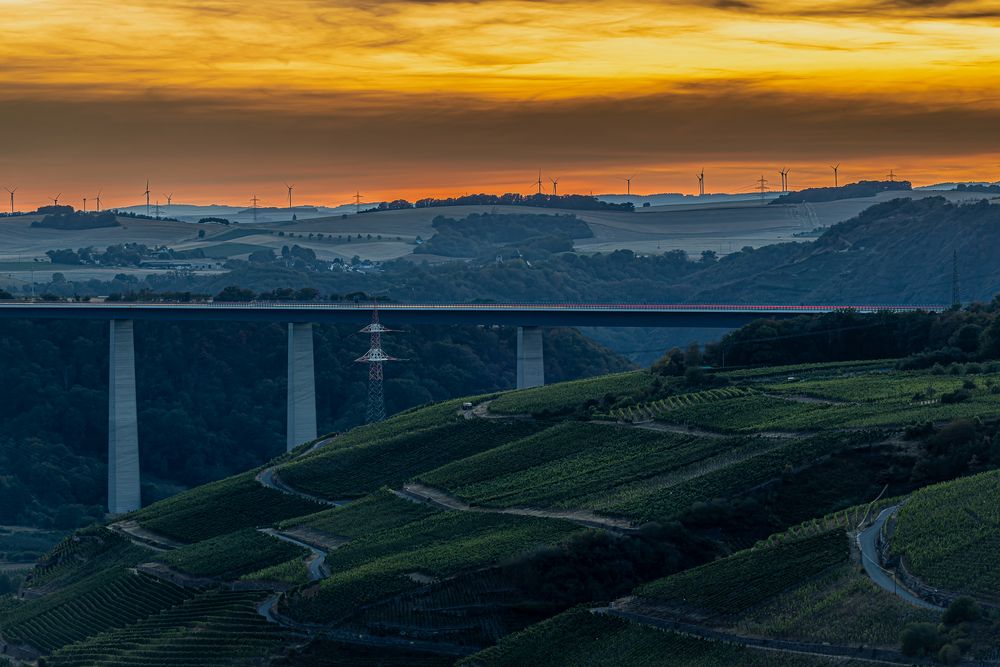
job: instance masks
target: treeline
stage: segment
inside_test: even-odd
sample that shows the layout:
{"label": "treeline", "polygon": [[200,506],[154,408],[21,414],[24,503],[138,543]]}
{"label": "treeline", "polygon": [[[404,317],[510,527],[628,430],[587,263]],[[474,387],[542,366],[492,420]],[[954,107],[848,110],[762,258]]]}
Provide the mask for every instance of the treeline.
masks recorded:
{"label": "treeline", "polygon": [[861,181],[838,187],[809,188],[783,195],[771,201],[769,205],[782,204],[814,203],[832,201],[842,199],[872,197],[881,192],[890,191],[912,191],[912,184],[908,181]]}
{"label": "treeline", "polygon": [[717,366],[750,366],[875,359],[900,359],[900,369],[928,368],[938,365],[1000,359],[1000,297],[988,304],[977,304],[965,309],[953,309],[940,313],[927,312],[862,314],[849,311],[779,320],[760,320],[727,334],[718,342],[707,346],[705,357],[707,363]]}
{"label": "treeline", "polygon": [[501,195],[487,194],[476,194],[444,199],[434,198],[424,198],[412,203],[404,199],[382,202],[378,206],[361,211],[362,213],[414,208],[454,206],[486,205],[527,206],[576,210],[634,211],[634,205],[630,203],[615,204],[603,201],[593,196],[571,194],[565,195],[550,195],[542,193],[527,195],[516,193],[506,193]]}
{"label": "treeline", "polygon": [[[136,322],[136,369],[141,469],[145,502],[253,467],[284,451],[286,395],[287,330],[278,324]],[[108,333],[104,322],[0,320],[0,365],[5,371],[0,393],[0,524],[72,527],[101,515],[106,493]],[[383,341],[388,353],[407,360],[386,368],[385,393],[389,413],[432,401],[511,388],[515,378],[515,332],[510,328],[412,327]],[[318,421],[320,432],[342,431],[363,422],[367,399],[367,366],[353,361],[367,350],[369,338],[348,325],[314,327]],[[621,370],[629,364],[570,330],[551,330],[545,337],[546,375],[554,381]]]}
{"label": "treeline", "polygon": [[457,219],[440,216],[434,218],[432,225],[436,233],[427,241],[415,249],[415,253],[426,253],[452,257],[475,257],[516,254],[534,259],[558,252],[570,251],[573,247],[573,239],[593,237],[593,233],[587,224],[574,215],[551,215],[471,214],[462,219]]}
{"label": "treeline", "polygon": [[115,214],[110,212],[90,213],[76,212],[70,207],[52,207],[61,209],[66,208],[70,210],[66,211],[53,212],[38,220],[31,223],[32,228],[45,228],[63,230],[84,230],[120,226]]}

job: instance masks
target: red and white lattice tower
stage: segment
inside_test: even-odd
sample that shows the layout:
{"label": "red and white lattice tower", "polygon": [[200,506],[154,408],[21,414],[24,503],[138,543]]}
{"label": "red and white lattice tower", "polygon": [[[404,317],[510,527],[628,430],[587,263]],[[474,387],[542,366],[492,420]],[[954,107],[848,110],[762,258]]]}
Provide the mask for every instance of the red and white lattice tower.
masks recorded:
{"label": "red and white lattice tower", "polygon": [[373,306],[372,323],[360,330],[360,333],[370,333],[370,349],[363,355],[354,361],[369,364],[369,390],[366,423],[382,422],[386,417],[383,387],[383,363],[399,360],[387,355],[381,346],[381,334],[394,331],[382,325],[379,321],[377,302]]}

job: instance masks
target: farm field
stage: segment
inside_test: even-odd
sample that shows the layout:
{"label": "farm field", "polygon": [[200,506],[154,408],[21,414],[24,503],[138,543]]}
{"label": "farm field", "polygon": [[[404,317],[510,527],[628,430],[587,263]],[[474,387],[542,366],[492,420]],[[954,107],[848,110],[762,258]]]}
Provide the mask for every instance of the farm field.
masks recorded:
{"label": "farm field", "polygon": [[1000,573],[996,566],[996,555],[1000,549],[1000,512],[997,501],[1000,496],[1000,471],[991,471],[974,476],[925,488],[913,494],[899,512],[895,530],[890,541],[893,552],[903,557],[907,569],[928,584],[948,590],[1000,600]]}

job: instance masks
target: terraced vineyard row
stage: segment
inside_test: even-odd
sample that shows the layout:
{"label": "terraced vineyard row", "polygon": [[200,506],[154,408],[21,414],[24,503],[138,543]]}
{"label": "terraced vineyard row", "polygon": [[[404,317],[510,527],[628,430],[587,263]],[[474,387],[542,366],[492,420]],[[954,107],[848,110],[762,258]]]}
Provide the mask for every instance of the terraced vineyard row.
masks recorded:
{"label": "terraced vineyard row", "polygon": [[635,592],[639,596],[656,600],[687,615],[702,617],[726,616],[738,613],[810,578],[839,563],[846,562],[849,556],[849,546],[846,534],[839,528],[827,532],[774,546],[744,551],[714,562],[664,578],[641,587]]}
{"label": "terraced vineyard row", "polygon": [[126,537],[101,527],[91,527],[79,531],[56,545],[36,566],[32,572],[34,586],[49,585],[70,578],[79,579],[88,575],[102,572],[109,569],[133,566],[149,555],[148,549],[135,545]]}
{"label": "terraced vineyard row", "polygon": [[383,486],[397,487],[417,473],[496,447],[506,442],[528,436],[541,430],[545,426],[531,422],[508,422],[492,420],[462,420],[457,422],[376,440],[352,447],[340,447],[294,462],[280,466],[277,471],[282,480],[303,491],[333,499],[343,499],[363,496]]}
{"label": "terraced vineyard row", "polygon": [[98,633],[129,624],[177,604],[191,596],[183,588],[143,575],[118,568],[89,577],[60,595],[55,595],[18,608],[0,618],[0,624],[7,639],[19,643],[25,643],[44,651],[50,651]]}
{"label": "terraced vineyard row", "polygon": [[466,501],[474,504],[497,507],[513,506],[587,508],[590,502],[617,493],[619,489],[690,467],[744,447],[748,443],[741,439],[705,438],[609,425],[578,422],[566,422],[529,438],[523,439],[420,475],[419,479],[433,486],[446,489]]}
{"label": "terraced vineyard row", "polygon": [[930,585],[1000,600],[1000,573],[995,566],[996,554],[1000,552],[1000,471],[994,471],[925,488],[913,494],[899,512],[895,531],[891,539],[892,552],[903,556],[907,568]]}
{"label": "terraced vineyard row", "polygon": [[287,631],[267,621],[256,612],[255,603],[261,594],[217,591],[202,594],[151,617],[123,628],[104,633],[60,649],[47,659],[47,664],[56,667],[102,667],[120,665],[148,665],[186,667],[247,664],[268,655],[290,637]]}
{"label": "terraced vineyard row", "polygon": [[755,455],[741,458],[736,462],[667,487],[636,485],[624,492],[604,499],[595,499],[589,508],[614,515],[633,517],[641,521],[664,520],[676,517],[697,502],[737,496],[781,476],[787,469],[809,464],[824,456],[872,441],[874,436],[863,433],[819,435],[809,439],[790,439],[775,447],[766,447],[764,442],[756,445],[761,448]]}
{"label": "terraced vineyard row", "polygon": [[256,471],[251,471],[230,478],[207,484],[187,492],[150,505],[134,515],[142,527],[183,542],[194,542],[222,535],[243,528],[263,527],[284,519],[315,512],[323,507],[319,504],[264,487],[254,479]]}
{"label": "terraced vineyard row", "polygon": [[690,406],[721,400],[738,398],[752,394],[753,390],[749,388],[739,387],[725,387],[690,393],[676,395],[648,403],[611,410],[611,416],[624,421],[634,421],[644,419],[651,419],[662,418],[672,411]]}
{"label": "terraced vineyard row", "polygon": [[635,395],[652,385],[658,377],[646,371],[632,371],[625,373],[613,374],[573,381],[545,387],[540,387],[504,393],[491,403],[490,410],[497,414],[537,414],[544,413],[557,414],[571,411],[591,401],[600,402],[609,394],[619,397]]}
{"label": "terraced vineyard row", "polygon": [[808,667],[836,664],[824,659],[753,650],[734,645],[700,639],[633,623],[619,618],[594,614],[584,609],[575,609],[505,638],[497,645],[460,661],[457,667],[519,667],[526,664],[535,667],[567,667],[581,665],[613,667],[631,667],[635,665],[654,665],[668,667]]}
{"label": "terraced vineyard row", "polygon": [[296,558],[303,559],[309,552],[302,548],[251,529],[245,529],[216,537],[161,554],[157,559],[171,567],[185,573],[197,576],[210,576],[231,579]]}
{"label": "terraced vineyard row", "polygon": [[329,553],[326,561],[332,574],[321,582],[319,590],[307,596],[298,596],[290,601],[287,612],[303,621],[344,618],[360,606],[415,588],[428,581],[495,564],[530,549],[559,542],[583,530],[569,522],[507,515],[458,512],[437,512],[427,518],[374,534],[362,536]]}
{"label": "terraced vineyard row", "polygon": [[321,531],[327,534],[351,539],[399,527],[435,514],[437,511],[428,506],[401,499],[384,488],[370,495],[349,504],[323,511],[304,517],[287,520],[278,525],[283,529],[298,527]]}

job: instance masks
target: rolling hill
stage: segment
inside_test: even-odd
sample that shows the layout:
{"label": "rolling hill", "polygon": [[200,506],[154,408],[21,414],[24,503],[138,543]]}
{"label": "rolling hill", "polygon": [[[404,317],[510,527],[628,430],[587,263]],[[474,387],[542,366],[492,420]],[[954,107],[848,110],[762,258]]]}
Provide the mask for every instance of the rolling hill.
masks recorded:
{"label": "rolling hill", "polygon": [[[72,535],[38,563],[21,598],[0,601],[0,631],[8,651],[25,658],[43,654],[47,665],[251,664],[267,658],[277,664],[630,665],[659,657],[660,664],[823,665],[875,658],[890,664],[909,664],[918,653],[992,660],[996,636],[989,619],[955,621],[954,598],[972,594],[989,613],[993,591],[996,472],[964,477],[1000,465],[996,447],[999,370],[987,364],[955,365],[951,373],[894,370],[894,361],[878,361],[712,372],[700,385],[641,371],[498,394],[433,404],[303,446],[254,471],[201,487]],[[900,589],[947,585],[953,596],[916,605],[869,575],[858,547],[892,515],[885,569],[899,567],[899,553],[912,583]],[[956,387],[971,388],[968,399],[953,404],[939,399]],[[955,451],[955,465],[941,465]]]}

